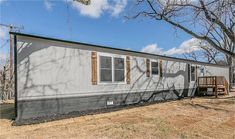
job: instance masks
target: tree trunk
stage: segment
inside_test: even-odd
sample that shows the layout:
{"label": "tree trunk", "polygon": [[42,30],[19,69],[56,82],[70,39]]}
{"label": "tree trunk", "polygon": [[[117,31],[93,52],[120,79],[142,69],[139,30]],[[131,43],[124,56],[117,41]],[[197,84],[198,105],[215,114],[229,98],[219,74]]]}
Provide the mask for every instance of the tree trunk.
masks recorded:
{"label": "tree trunk", "polygon": [[231,89],[231,85],[233,82],[234,76],[233,78],[234,74],[233,75],[235,66],[234,58],[230,56],[227,56],[227,61],[229,68],[229,85],[230,87],[229,88]]}
{"label": "tree trunk", "polygon": [[232,63],[230,70],[231,77],[230,75],[231,79],[231,82],[229,83],[233,83],[234,86],[235,82],[235,78],[234,76],[235,74],[234,75],[235,68],[235,58],[233,58],[231,59]]}

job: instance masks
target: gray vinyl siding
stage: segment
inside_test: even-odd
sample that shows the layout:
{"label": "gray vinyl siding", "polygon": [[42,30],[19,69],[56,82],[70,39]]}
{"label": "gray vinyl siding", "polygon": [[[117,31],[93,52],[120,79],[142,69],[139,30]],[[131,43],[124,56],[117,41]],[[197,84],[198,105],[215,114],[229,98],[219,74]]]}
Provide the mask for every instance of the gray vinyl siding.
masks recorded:
{"label": "gray vinyl siding", "polygon": [[[18,36],[18,59],[17,63],[18,87],[18,100],[62,97],[81,96],[108,94],[124,93],[148,91],[167,90],[173,87],[176,89],[184,89],[195,88],[195,82],[189,82],[188,79],[187,63],[164,59],[163,64],[163,78],[160,79],[158,74],[148,77],[147,78],[145,73],[146,69],[145,57],[141,57],[136,55],[130,55],[131,61],[131,84],[121,83],[107,83],[103,84],[98,81],[98,85],[92,85],[91,80],[91,53],[93,49],[88,47],[66,43],[45,40],[41,39]],[[213,66],[205,66],[205,75],[218,75],[225,76],[228,80],[228,68]],[[100,49],[97,56],[105,54],[111,55],[126,56],[126,53],[114,53],[110,50]],[[163,58],[158,57],[152,58],[148,58],[155,61]],[[22,45],[22,41],[28,43],[28,45]],[[200,67],[202,65],[192,64]]]}

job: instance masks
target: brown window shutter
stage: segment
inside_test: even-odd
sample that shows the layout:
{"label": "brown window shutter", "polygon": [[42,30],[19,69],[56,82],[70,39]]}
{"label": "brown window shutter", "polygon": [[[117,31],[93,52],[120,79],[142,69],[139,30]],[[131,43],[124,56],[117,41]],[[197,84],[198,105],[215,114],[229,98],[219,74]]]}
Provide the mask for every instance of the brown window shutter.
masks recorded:
{"label": "brown window shutter", "polygon": [[130,74],[131,76],[130,71],[131,73],[130,64],[130,58],[128,55],[126,58],[126,80],[127,84],[130,84]]}
{"label": "brown window shutter", "polygon": [[150,60],[148,59],[146,59],[146,76],[149,77],[150,77]]}
{"label": "brown window shutter", "polygon": [[160,77],[163,77],[163,60],[160,60],[160,65],[159,63],[160,67]]}
{"label": "brown window shutter", "polygon": [[97,85],[97,52],[92,52],[91,56],[92,70],[92,85]]}

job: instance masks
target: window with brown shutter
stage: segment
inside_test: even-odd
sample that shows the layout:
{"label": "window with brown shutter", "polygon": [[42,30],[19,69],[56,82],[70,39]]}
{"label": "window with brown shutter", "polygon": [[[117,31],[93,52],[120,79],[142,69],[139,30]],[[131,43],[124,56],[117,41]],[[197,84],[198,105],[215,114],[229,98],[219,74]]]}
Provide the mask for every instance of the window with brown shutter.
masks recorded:
{"label": "window with brown shutter", "polygon": [[130,69],[130,58],[128,55],[126,58],[126,80],[127,84],[130,84],[130,74],[131,70]]}
{"label": "window with brown shutter", "polygon": [[149,77],[150,77],[150,60],[148,59],[146,59],[146,76]]}
{"label": "window with brown shutter", "polygon": [[96,52],[92,52],[91,57],[92,71],[92,85],[97,85],[97,53]]}

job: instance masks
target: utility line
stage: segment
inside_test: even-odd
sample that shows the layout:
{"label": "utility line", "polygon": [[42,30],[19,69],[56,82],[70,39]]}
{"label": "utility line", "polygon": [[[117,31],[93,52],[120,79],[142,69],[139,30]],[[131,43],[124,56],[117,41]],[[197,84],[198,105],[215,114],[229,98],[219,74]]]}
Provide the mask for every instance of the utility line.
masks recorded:
{"label": "utility line", "polygon": [[[15,30],[13,31],[16,31],[21,32],[19,31],[24,29],[24,26],[15,26],[11,24],[9,25],[10,24],[6,24],[0,23],[0,26],[6,27],[10,29],[10,28],[13,29]],[[12,30],[8,30],[11,31],[12,31]]]}
{"label": "utility line", "polygon": [[[10,73],[10,77],[12,77],[13,73],[13,37],[10,33],[10,35],[9,42],[10,40],[9,47],[9,68],[10,72],[8,73]],[[9,25],[1,23],[0,22],[0,26],[7,27],[9,30],[9,32],[12,32],[14,28],[15,31],[19,30],[17,31],[20,32],[20,29],[24,29],[24,27],[23,26],[17,27],[18,26],[14,26],[11,24]]]}

